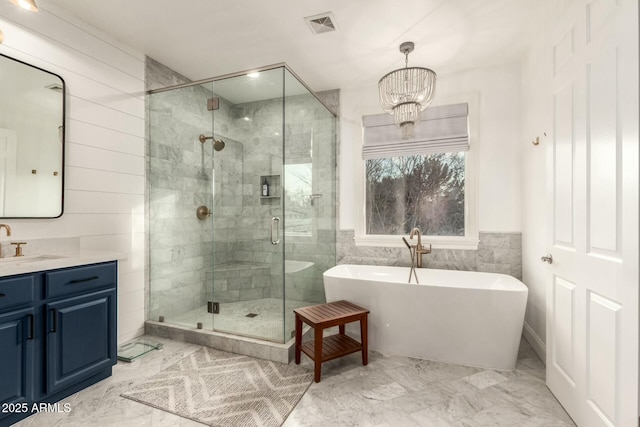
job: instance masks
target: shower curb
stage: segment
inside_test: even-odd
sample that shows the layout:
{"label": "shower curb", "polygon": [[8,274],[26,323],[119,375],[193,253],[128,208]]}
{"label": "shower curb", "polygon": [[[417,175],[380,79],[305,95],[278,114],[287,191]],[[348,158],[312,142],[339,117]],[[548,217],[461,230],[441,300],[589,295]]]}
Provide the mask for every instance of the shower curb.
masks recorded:
{"label": "shower curb", "polygon": [[[148,320],[145,324],[145,334],[209,347],[220,350],[281,363],[289,364],[294,358],[295,342],[293,338],[285,343],[279,343],[201,329],[197,329]],[[307,328],[304,333],[306,337],[311,329]]]}

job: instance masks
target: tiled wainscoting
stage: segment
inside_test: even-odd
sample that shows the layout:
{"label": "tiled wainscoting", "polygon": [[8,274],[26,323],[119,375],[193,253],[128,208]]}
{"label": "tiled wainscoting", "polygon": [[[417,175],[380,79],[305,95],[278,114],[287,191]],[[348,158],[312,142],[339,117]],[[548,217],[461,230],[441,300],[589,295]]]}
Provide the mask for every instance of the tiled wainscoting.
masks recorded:
{"label": "tiled wainscoting", "polygon": [[[423,261],[427,268],[474,271],[508,274],[517,278],[522,279],[522,256],[521,233],[496,233],[480,232],[478,250],[446,249],[433,249],[432,253],[423,257]],[[339,230],[337,234],[337,264],[389,265],[410,266],[410,260],[408,249],[404,247],[380,247],[356,246],[354,240],[354,230]],[[422,240],[428,244],[428,239]]]}

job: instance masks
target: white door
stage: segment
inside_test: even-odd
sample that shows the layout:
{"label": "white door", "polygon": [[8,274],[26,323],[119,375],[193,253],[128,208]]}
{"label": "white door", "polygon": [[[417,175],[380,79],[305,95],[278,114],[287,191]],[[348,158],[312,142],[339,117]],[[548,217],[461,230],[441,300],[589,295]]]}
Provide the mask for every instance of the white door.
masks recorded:
{"label": "white door", "polygon": [[638,245],[638,142],[638,0],[574,0],[558,24],[553,53],[553,113],[554,121],[553,144],[549,144],[547,153],[550,232],[550,251],[554,261],[548,268],[547,296],[547,385],[579,426],[612,426],[629,427],[638,425],[638,308],[639,304]]}

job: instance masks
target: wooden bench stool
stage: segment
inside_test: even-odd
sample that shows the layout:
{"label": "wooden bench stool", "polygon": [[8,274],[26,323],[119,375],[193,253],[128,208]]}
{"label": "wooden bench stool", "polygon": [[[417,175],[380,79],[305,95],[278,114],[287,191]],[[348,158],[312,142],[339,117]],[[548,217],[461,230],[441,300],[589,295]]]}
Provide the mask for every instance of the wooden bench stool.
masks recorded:
{"label": "wooden bench stool", "polygon": [[[369,310],[343,300],[334,302],[295,309],[295,363],[299,365],[302,351],[314,362],[314,382],[321,382],[321,363],[356,352],[362,351],[362,364],[366,366],[368,362],[367,321]],[[355,321],[360,321],[361,344],[345,334],[345,324]],[[314,339],[302,345],[302,334],[303,322],[314,328]],[[339,326],[339,334],[330,336],[323,339],[323,329]]]}

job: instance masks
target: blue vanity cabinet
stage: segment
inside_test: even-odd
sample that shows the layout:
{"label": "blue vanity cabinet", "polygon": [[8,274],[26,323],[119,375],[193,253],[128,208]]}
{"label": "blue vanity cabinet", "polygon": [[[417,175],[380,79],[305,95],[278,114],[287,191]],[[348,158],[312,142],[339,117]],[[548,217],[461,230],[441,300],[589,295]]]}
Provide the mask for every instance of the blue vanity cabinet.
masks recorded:
{"label": "blue vanity cabinet", "polygon": [[11,414],[24,410],[24,405],[33,400],[35,383],[33,377],[35,341],[35,311],[33,307],[35,300],[35,278],[32,274],[0,279],[0,426]]}
{"label": "blue vanity cabinet", "polygon": [[46,304],[46,309],[48,324],[46,344],[47,354],[47,394],[54,393],[104,370],[115,364],[117,354],[115,334],[116,326],[116,290],[114,288],[91,294],[69,298]]}
{"label": "blue vanity cabinet", "polygon": [[116,334],[117,300],[116,289],[117,273],[116,262],[71,268],[44,273],[45,302],[43,311],[46,325],[46,382],[45,393],[50,395],[107,370],[117,362],[117,343]]}
{"label": "blue vanity cabinet", "polygon": [[[34,351],[34,322],[35,318],[33,309],[25,309],[6,313],[0,315],[0,342],[2,346],[0,353],[0,406],[6,408],[8,404],[16,407],[33,399],[34,389],[33,373]],[[0,411],[0,420],[10,411]]]}
{"label": "blue vanity cabinet", "polygon": [[117,267],[116,260],[102,263],[37,272],[23,275],[0,278],[0,404],[5,403],[5,412],[0,411],[0,427],[8,426],[30,415],[35,405],[56,402],[111,375],[113,366],[117,363]]}

